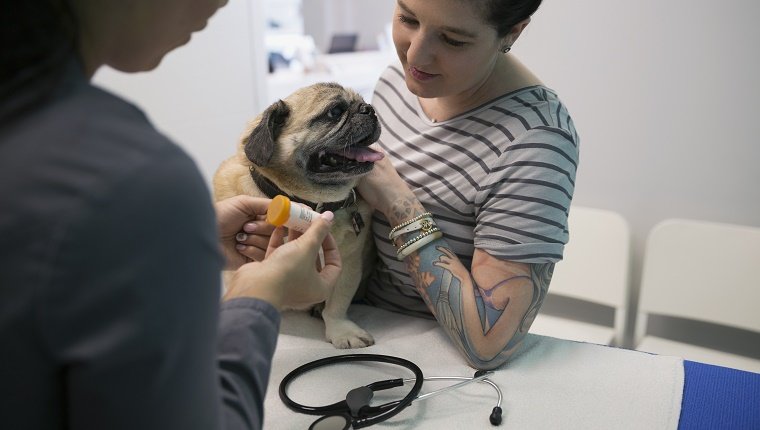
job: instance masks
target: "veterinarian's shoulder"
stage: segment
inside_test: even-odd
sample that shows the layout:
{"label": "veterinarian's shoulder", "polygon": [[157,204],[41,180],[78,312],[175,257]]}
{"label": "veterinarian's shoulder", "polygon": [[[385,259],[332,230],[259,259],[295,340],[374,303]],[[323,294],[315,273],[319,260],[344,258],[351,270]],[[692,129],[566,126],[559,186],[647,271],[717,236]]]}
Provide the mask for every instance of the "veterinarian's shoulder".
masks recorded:
{"label": "veterinarian's shoulder", "polygon": [[80,145],[84,145],[83,150],[90,150],[89,145],[103,146],[111,157],[118,156],[124,161],[129,160],[138,162],[142,159],[150,159],[165,156],[186,156],[185,152],[173,141],[156,129],[149,118],[139,107],[117,95],[91,84],[86,84],[64,101],[68,105],[65,109],[69,117],[77,126],[72,129],[79,129]]}
{"label": "veterinarian's shoulder", "polygon": [[[40,146],[38,153],[42,164],[58,165],[76,163],[80,185],[88,188],[94,199],[99,194],[107,195],[129,183],[134,188],[150,177],[152,181],[171,184],[176,187],[177,193],[207,193],[202,176],[195,162],[179,145],[163,134],[153,125],[147,115],[136,105],[118,95],[79,79],[72,79],[67,90],[59,92],[55,100],[46,107],[47,114],[43,111],[35,115],[35,123],[44,130],[50,141],[35,143]],[[91,179],[81,178],[88,171]],[[157,191],[150,189],[143,191],[153,193]]]}
{"label": "veterinarian's shoulder", "polygon": [[96,169],[102,173],[110,173],[99,177],[108,177],[131,176],[144,169],[155,170],[157,165],[169,175],[200,176],[197,165],[183,149],[169,138],[157,130],[145,113],[139,107],[119,96],[89,83],[80,82],[58,98],[52,110],[57,113],[53,118],[41,119],[50,136],[58,136],[56,145],[66,147],[77,153],[79,158],[87,164],[98,165]]}

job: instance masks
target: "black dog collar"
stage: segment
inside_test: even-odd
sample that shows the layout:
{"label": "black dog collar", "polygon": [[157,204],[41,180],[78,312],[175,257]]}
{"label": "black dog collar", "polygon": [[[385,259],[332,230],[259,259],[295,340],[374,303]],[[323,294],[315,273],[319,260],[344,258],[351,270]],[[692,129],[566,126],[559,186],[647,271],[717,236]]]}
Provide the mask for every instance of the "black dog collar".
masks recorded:
{"label": "black dog collar", "polygon": [[346,199],[340,201],[328,202],[313,202],[294,196],[287,194],[269,179],[262,175],[251,165],[250,171],[253,181],[264,194],[271,199],[278,195],[286,195],[292,201],[303,204],[320,213],[327,211],[335,212],[335,211],[346,208],[356,203],[357,199],[355,189],[351,189],[350,193]]}

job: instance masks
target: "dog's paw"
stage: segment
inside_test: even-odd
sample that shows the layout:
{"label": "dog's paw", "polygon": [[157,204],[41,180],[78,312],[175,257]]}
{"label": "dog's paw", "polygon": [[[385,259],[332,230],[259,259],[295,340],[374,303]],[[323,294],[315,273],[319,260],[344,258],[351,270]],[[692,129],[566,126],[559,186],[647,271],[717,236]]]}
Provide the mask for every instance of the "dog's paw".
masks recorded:
{"label": "dog's paw", "polygon": [[336,348],[341,349],[363,348],[374,344],[375,342],[371,334],[361,328],[350,320],[334,320],[328,323],[326,320],[326,334],[327,340],[331,342]]}

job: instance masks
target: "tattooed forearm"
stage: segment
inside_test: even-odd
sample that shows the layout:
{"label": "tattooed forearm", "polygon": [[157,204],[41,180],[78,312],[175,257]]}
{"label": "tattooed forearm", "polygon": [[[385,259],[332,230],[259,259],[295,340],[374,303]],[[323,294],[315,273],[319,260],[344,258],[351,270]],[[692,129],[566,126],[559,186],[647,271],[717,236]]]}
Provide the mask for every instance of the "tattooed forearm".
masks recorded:
{"label": "tattooed forearm", "polygon": [[499,310],[504,310],[509,300],[508,296],[504,294],[504,290],[511,281],[526,279],[531,279],[530,276],[524,275],[516,275],[499,282],[490,288],[478,287],[479,292],[485,303],[491,308]]}
{"label": "tattooed forearm", "polygon": [[404,221],[426,212],[424,208],[417,199],[412,196],[405,198],[400,198],[393,202],[390,209],[390,213],[386,214],[390,223],[393,225],[397,225]]}
{"label": "tattooed forearm", "polygon": [[[464,266],[444,239],[437,239],[416,251],[405,259],[407,270],[424,301],[457,347],[475,368],[489,369],[501,366],[519,348],[546,296],[553,268],[553,263],[529,264],[502,261],[490,256],[482,258],[484,264],[475,263],[478,255],[488,255],[483,251],[476,251],[473,261],[473,272]],[[397,199],[386,214],[391,225],[398,225],[426,211],[415,197]],[[402,243],[412,237],[413,232],[399,238],[397,243]]]}
{"label": "tattooed forearm", "polygon": [[504,364],[514,351],[518,349],[543,301],[550,281],[553,263],[526,265],[526,273],[509,276],[488,288],[479,287],[469,272],[449,248],[444,240],[439,240],[421,249],[412,257],[407,259],[407,268],[417,284],[418,289],[431,310],[457,347],[475,368],[494,368]]}
{"label": "tattooed forearm", "polygon": [[511,299],[509,292],[514,288],[518,288],[526,279],[531,280],[530,276],[524,275],[515,275],[497,283],[490,288],[486,288],[478,286],[475,292],[480,298],[476,297],[476,301],[482,302],[479,307],[484,333],[487,333],[508,307]]}
{"label": "tattooed forearm", "polygon": [[546,296],[553,272],[554,267],[554,263],[545,263],[541,264],[531,264],[530,266],[533,291],[530,305],[521,320],[517,331],[513,337],[507,345],[505,349],[510,350],[519,345],[527,334],[531,324],[537,315],[541,307]]}

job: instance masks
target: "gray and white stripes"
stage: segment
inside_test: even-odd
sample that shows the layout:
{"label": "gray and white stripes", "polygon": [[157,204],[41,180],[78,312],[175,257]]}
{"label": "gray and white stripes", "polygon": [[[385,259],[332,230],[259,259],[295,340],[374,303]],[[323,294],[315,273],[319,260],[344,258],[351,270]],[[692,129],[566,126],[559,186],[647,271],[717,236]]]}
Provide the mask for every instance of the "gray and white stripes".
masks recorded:
{"label": "gray and white stripes", "polygon": [[[569,114],[554,92],[542,86],[528,87],[500,97],[448,121],[432,122],[425,116],[416,97],[407,90],[402,72],[396,64],[384,70],[376,87],[372,102],[383,126],[380,142],[399,173],[408,183],[425,208],[432,213],[452,249],[466,266],[470,266],[475,246],[498,258],[529,263],[555,262],[561,260],[564,244],[568,241],[567,220],[578,161],[578,138]],[[368,300],[380,306],[427,313],[403,264],[396,259],[395,249],[387,237],[390,227],[384,217],[376,215],[372,221],[381,264],[368,289]]]}

